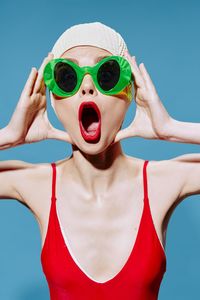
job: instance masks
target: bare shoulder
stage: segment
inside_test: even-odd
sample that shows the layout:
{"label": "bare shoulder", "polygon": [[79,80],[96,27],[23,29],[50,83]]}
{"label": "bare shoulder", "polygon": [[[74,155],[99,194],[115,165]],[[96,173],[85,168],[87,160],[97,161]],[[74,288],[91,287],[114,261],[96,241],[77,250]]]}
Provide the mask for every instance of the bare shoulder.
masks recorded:
{"label": "bare shoulder", "polygon": [[[176,173],[172,173],[175,172],[179,173],[182,169],[183,171],[184,164],[180,163],[187,160],[185,158],[189,156],[184,155],[186,156],[182,156],[174,157],[169,159],[161,160],[149,160],[148,163],[147,168],[147,172],[150,176],[166,179],[170,176],[174,175]],[[137,165],[138,165],[139,170],[144,164],[145,160],[129,156],[128,158],[129,158]],[[200,154],[199,156],[199,161],[200,159]]]}
{"label": "bare shoulder", "polygon": [[182,181],[182,188],[181,197],[186,197],[191,195],[200,194],[200,153],[188,153],[190,154],[186,154],[173,158],[172,160],[175,167],[174,168],[179,175]]}
{"label": "bare shoulder", "polygon": [[[147,176],[149,183],[149,188],[153,187],[153,190],[156,190],[163,193],[167,192],[170,183],[175,187],[174,185],[176,185],[175,191],[177,196],[180,192],[183,179],[182,173],[183,169],[183,165],[178,161],[180,160],[173,158],[172,159],[158,160],[148,160],[147,171]],[[134,164],[138,167],[138,171],[143,169],[145,160],[132,157],[127,157],[131,159],[133,164]]]}
{"label": "bare shoulder", "polygon": [[[174,157],[166,160],[156,161],[150,161],[148,168],[154,182],[158,184],[157,188],[160,189],[160,188],[168,194],[172,194],[172,191],[176,192],[172,196],[175,198],[169,198],[169,204],[173,205],[176,201],[177,204],[187,197],[191,195],[198,194],[200,193],[200,154],[196,153],[186,154]],[[165,189],[163,188],[165,184]]]}
{"label": "bare shoulder", "polygon": [[45,215],[49,205],[47,200],[44,195],[45,192],[48,193],[48,191],[44,190],[50,187],[50,175],[51,167],[49,163],[32,163],[24,161],[18,160],[9,160],[0,162],[0,199],[13,199],[17,200],[22,204],[26,206],[33,214],[37,220],[42,231]]}
{"label": "bare shoulder", "polygon": [[[48,163],[32,163],[24,161],[16,160],[12,161],[9,161],[3,162],[1,166],[3,167],[3,163],[5,163],[6,167],[7,170],[11,171],[10,174],[10,180],[13,180],[13,185],[15,189],[16,193],[16,200],[18,200],[23,203],[24,203],[28,206],[29,206],[30,202],[28,197],[29,193],[37,192],[41,187],[42,183],[46,180],[47,180],[48,174],[48,169],[50,169],[50,164]],[[37,184],[37,188],[36,190],[36,186]]]}
{"label": "bare shoulder", "polygon": [[[148,189],[149,193],[149,197],[151,201],[153,207],[155,204],[155,210],[166,212],[173,206],[177,206],[182,200],[188,196],[198,192],[198,187],[200,187],[200,181],[198,186],[198,182],[194,188],[194,175],[191,176],[192,170],[194,170],[194,161],[200,161],[200,155],[191,154],[187,154],[163,160],[149,160],[147,167]],[[144,160],[138,159],[136,161],[139,165],[140,169],[144,163]],[[196,168],[199,173],[198,179],[200,177],[200,163],[199,166],[196,162]],[[193,180],[187,178],[193,178]]]}
{"label": "bare shoulder", "polygon": [[28,172],[28,170],[36,169],[36,165],[24,161],[18,160],[6,160],[4,161],[0,161],[0,183],[1,181],[0,190],[0,199],[14,199],[19,200],[23,202],[18,192],[17,187],[21,179],[23,178],[24,174]]}
{"label": "bare shoulder", "polygon": [[[15,181],[14,186],[17,193],[17,200],[18,200],[27,206],[38,220],[45,219],[49,211],[51,201],[52,183],[52,170],[51,163],[31,163],[19,161],[16,161],[16,166],[19,166],[15,174]],[[64,160],[54,162],[59,166]]]}
{"label": "bare shoulder", "polygon": [[[150,206],[153,219],[158,230],[162,227],[164,220],[168,220],[170,216],[174,210],[181,201],[180,197],[183,185],[183,180],[182,176],[179,176],[181,172],[181,167],[178,162],[172,159],[167,159],[163,160],[149,160],[147,166],[146,170],[147,174],[147,188]],[[131,158],[132,161],[131,164],[132,167],[136,166],[139,170],[139,181],[137,182],[142,182],[143,178],[143,169],[145,160]],[[139,184],[142,188],[143,190],[143,186]]]}

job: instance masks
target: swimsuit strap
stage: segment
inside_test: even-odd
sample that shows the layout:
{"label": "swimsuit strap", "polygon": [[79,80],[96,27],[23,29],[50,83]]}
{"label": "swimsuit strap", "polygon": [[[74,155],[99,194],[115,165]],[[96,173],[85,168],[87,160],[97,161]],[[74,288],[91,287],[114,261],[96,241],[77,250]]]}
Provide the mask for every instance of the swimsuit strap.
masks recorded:
{"label": "swimsuit strap", "polygon": [[52,163],[51,164],[53,172],[52,177],[52,195],[51,197],[52,201],[56,201],[56,165],[54,162]]}
{"label": "swimsuit strap", "polygon": [[143,178],[144,194],[144,199],[148,199],[148,190],[147,175],[147,170],[146,172],[148,162],[150,161],[146,160],[144,161],[143,170]]}

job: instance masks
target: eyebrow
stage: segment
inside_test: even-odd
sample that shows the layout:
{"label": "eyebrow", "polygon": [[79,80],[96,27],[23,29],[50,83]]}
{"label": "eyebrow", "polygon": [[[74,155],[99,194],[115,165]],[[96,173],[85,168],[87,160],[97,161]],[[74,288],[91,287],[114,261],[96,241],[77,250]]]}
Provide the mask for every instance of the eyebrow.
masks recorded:
{"label": "eyebrow", "polygon": [[[96,63],[103,59],[104,58],[109,57],[109,55],[105,56],[101,56],[97,57],[95,61]],[[77,64],[79,64],[78,60],[77,60],[73,58],[71,58],[65,57],[65,59],[69,60],[76,63]]]}

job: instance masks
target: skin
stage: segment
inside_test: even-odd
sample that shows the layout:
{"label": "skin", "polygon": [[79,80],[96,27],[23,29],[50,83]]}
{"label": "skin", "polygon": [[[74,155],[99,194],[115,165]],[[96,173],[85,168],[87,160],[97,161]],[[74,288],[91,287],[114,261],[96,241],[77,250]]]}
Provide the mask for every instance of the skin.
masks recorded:
{"label": "skin", "polygon": [[[130,103],[125,94],[117,96],[108,96],[100,93],[93,83],[92,77],[88,74],[86,74],[79,90],[76,94],[71,97],[62,99],[60,102],[54,94],[54,108],[59,119],[65,129],[71,137],[74,143],[72,146],[73,155],[72,153],[71,163],[76,179],[84,189],[86,193],[97,197],[110,191],[122,178],[122,172],[125,158],[119,141],[112,145],[111,144],[115,137],[121,126]],[[101,115],[101,137],[99,142],[94,144],[86,142],[83,138],[79,129],[78,114],[78,108],[83,101],[93,101],[98,105]],[[112,54],[106,50],[90,46],[80,46],[72,48],[64,53],[61,57],[64,58],[74,58],[79,61],[79,66],[85,66],[83,65],[93,66],[99,56],[111,56]]]}
{"label": "skin", "polygon": [[[42,76],[43,68],[54,57],[51,53],[43,61],[39,70],[33,68],[29,76],[8,126],[0,130],[0,149],[4,149],[27,143],[37,142],[46,139],[55,139],[65,141],[72,145],[72,155],[56,162],[57,168],[56,205],[59,218],[66,236],[70,242],[70,252],[76,262],[87,276],[98,282],[104,282],[116,276],[125,264],[130,254],[136,239],[143,208],[143,176],[142,171],[144,160],[136,157],[131,157],[124,154],[120,143],[122,139],[137,136],[148,139],[161,139],[172,141],[189,142],[185,133],[189,136],[190,127],[186,130],[177,130],[177,126],[186,128],[187,124],[178,123],[169,116],[158,95],[151,79],[143,63],[138,66],[135,57],[127,53],[125,57],[130,63],[134,77],[134,99],[136,103],[136,112],[133,120],[127,128],[120,129],[130,104],[127,100],[125,91],[121,95],[107,96],[100,93],[96,88],[89,73],[85,76],[78,92],[74,96],[67,98],[61,98],[51,95],[56,113],[65,130],[61,131],[53,127],[48,118],[46,110],[46,91]],[[162,249],[165,245],[167,224],[173,211],[181,201],[189,195],[200,193],[199,181],[200,171],[199,164],[200,158],[198,154],[194,154],[161,161],[150,161],[147,167],[149,200],[152,218]],[[42,248],[44,244],[47,231],[51,202],[51,189],[52,171],[49,163],[35,164],[19,161],[0,162],[0,198],[16,199],[28,207],[35,217],[40,227]],[[82,101],[95,101],[99,107],[102,118],[101,139],[95,144],[87,143],[82,137],[79,129],[77,114],[79,106]],[[80,46],[69,49],[61,57],[69,57],[77,59],[80,66],[87,65],[94,65],[97,57],[101,55],[112,55],[108,51],[92,46]],[[199,133],[199,128],[193,124],[192,130],[197,129],[195,132]],[[197,133],[193,140],[197,141]]]}

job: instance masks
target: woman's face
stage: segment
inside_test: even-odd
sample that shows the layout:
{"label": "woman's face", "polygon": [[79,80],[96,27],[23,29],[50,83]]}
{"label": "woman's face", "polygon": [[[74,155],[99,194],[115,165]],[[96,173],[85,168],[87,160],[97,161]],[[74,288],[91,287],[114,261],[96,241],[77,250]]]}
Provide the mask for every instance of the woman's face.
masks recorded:
{"label": "woman's face", "polygon": [[[57,116],[65,129],[68,132],[72,139],[74,144],[83,152],[91,155],[100,153],[106,149],[113,141],[123,122],[127,110],[131,102],[127,99],[126,88],[124,92],[117,95],[111,95],[111,96],[102,94],[95,86],[90,74],[86,74],[77,93],[71,97],[63,98],[59,97],[54,94],[51,95],[54,106]],[[88,102],[91,101],[97,105],[100,112],[101,121],[100,124],[100,135],[97,141],[90,142],[82,136],[79,121],[79,111],[80,105],[84,102]],[[80,66],[93,66],[103,57],[112,55],[111,53],[101,48],[90,46],[76,46],[66,51],[61,57],[69,59],[75,59],[77,64]],[[93,117],[88,115],[91,113],[85,109],[85,118],[89,119],[87,126],[95,128]],[[95,119],[95,123],[99,123],[99,119]],[[83,120],[82,124],[85,124]]]}

